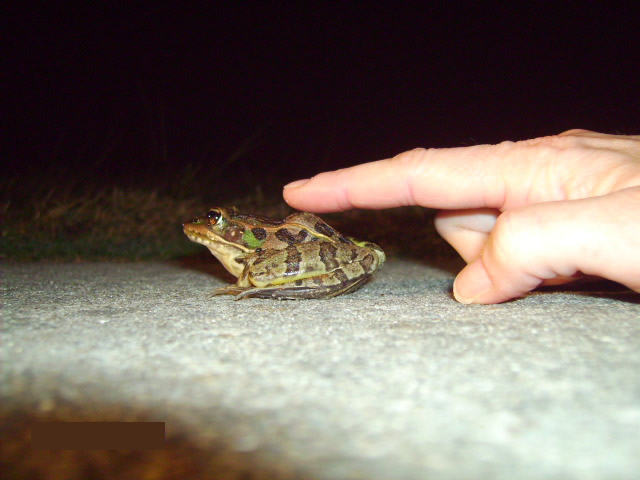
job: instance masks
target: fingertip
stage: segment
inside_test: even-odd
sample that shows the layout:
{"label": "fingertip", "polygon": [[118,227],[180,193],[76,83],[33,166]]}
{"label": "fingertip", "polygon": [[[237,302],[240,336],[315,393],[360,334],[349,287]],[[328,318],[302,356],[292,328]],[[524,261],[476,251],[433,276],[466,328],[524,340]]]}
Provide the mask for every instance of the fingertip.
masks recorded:
{"label": "fingertip", "polygon": [[310,179],[300,179],[302,180],[297,180],[292,182],[288,184],[283,187],[284,190],[298,188],[303,186],[307,183],[308,183]]}
{"label": "fingertip", "polygon": [[283,187],[283,197],[287,204],[296,209],[320,213],[346,210],[352,208],[347,199],[343,198],[343,193],[339,187],[339,182],[336,180],[337,172],[325,172],[308,179],[297,180],[288,184]]}
{"label": "fingertip", "polygon": [[301,190],[303,190],[304,185],[308,183],[310,179],[300,179],[292,182],[284,186],[282,194],[284,199],[286,203],[295,208],[298,208],[298,206]]}

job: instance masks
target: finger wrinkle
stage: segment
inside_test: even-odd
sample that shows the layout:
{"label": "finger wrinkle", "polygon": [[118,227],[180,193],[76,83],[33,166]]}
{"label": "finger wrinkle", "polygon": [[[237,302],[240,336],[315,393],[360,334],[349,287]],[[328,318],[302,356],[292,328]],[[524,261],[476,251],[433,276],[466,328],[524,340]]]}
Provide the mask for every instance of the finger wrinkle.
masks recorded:
{"label": "finger wrinkle", "polygon": [[482,200],[482,208],[488,208],[497,209],[504,212],[507,202],[507,187],[506,189],[507,180],[502,173],[499,177],[499,185],[496,185],[492,180],[482,189],[480,193]]}
{"label": "finger wrinkle", "polygon": [[[421,204],[418,193],[420,189],[420,184],[429,169],[430,159],[434,154],[434,149],[417,148],[412,150],[405,152],[391,159],[390,164],[390,175],[393,175],[395,170],[401,172],[404,179],[402,190],[403,201],[404,206],[411,205],[416,205],[427,206]],[[398,168],[394,168],[394,163],[398,163]]]}
{"label": "finger wrinkle", "polygon": [[336,176],[338,190],[338,194],[336,199],[339,209],[344,210],[350,209],[356,206],[352,200],[349,185],[349,170],[345,169],[341,169],[335,172]]}
{"label": "finger wrinkle", "polygon": [[417,205],[417,202],[415,194],[415,190],[414,179],[415,177],[410,176],[406,178],[404,192],[405,190],[405,206]]}

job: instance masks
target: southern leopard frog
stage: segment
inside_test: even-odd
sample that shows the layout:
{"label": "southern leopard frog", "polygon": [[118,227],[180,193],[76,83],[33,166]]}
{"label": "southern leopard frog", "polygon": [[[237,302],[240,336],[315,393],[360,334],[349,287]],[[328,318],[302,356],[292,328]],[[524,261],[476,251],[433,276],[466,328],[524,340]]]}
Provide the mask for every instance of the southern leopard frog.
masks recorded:
{"label": "southern leopard frog", "polygon": [[190,240],[205,245],[230,273],[238,278],[237,283],[216,289],[214,295],[228,294],[236,295],[236,299],[250,297],[291,299],[331,297],[356,290],[370,278],[384,263],[385,255],[381,247],[369,242],[356,240],[342,235],[314,214],[306,212],[295,213],[282,220],[240,213],[234,208],[218,208],[211,208],[205,216],[197,217],[183,225],[184,232]]}

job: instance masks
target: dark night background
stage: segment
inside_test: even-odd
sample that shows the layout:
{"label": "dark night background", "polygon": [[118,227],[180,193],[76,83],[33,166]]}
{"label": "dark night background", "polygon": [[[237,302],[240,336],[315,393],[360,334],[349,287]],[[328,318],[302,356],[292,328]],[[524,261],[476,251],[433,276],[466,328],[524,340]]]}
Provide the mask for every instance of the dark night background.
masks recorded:
{"label": "dark night background", "polygon": [[319,3],[229,7],[213,1],[204,6],[140,4],[57,8],[13,1],[6,9],[3,32],[6,67],[5,150],[8,176],[37,178],[40,183],[79,175],[85,182],[151,185],[155,182],[178,181],[189,171],[203,181],[197,188],[211,189],[206,195],[252,188],[257,182],[275,186],[322,171],[386,157],[414,147],[445,147],[514,140],[551,134],[578,127],[613,133],[640,133],[639,30],[640,9],[631,2],[610,7],[590,2],[555,5],[539,3],[488,8],[460,3],[411,10],[401,6],[373,7],[367,3]]}
{"label": "dark night background", "polygon": [[[533,138],[579,127],[608,133],[640,134],[640,2],[507,2],[489,7],[473,2],[421,2],[415,9],[396,1],[374,7],[371,2],[203,2],[67,2],[8,1],[1,4],[2,118],[0,194],[0,260],[177,260],[182,268],[206,272],[225,281],[233,281],[207,249],[186,239],[180,225],[212,206],[233,204],[256,213],[281,217],[288,213],[280,198],[283,184],[324,171],[388,157],[414,147],[451,147]],[[454,273],[463,265],[452,248],[439,238],[432,224],[433,212],[419,207],[386,211],[353,211],[324,218],[341,232],[378,243],[389,256],[404,256]],[[101,471],[148,473],[144,478],[160,474],[159,465],[171,465],[174,473],[191,467],[190,461],[226,472],[237,463],[253,469],[251,446],[236,461],[224,444],[196,454],[191,443],[178,445],[179,457],[131,457],[61,456],[52,464],[35,462],[45,472],[71,472],[79,461],[97,479]],[[127,302],[126,286],[118,284],[101,292],[95,308],[91,294],[93,278],[86,272],[72,286],[58,280],[46,297],[77,302],[84,316],[120,311],[100,302]],[[78,397],[73,389],[37,402],[39,414],[55,406],[56,420],[86,420],[83,405],[67,407],[60,399]],[[526,414],[499,415],[496,430],[512,437],[531,436]],[[32,419],[28,418],[7,448],[16,459],[28,451]],[[163,290],[145,277],[136,295],[155,297]],[[434,452],[433,472],[447,471],[446,449]],[[106,410],[107,419],[132,419],[115,404]],[[485,467],[493,460],[472,440],[458,439],[481,454]],[[390,337],[402,339],[412,324],[401,319],[390,327],[404,329]],[[256,470],[233,478],[269,478],[267,470]],[[202,308],[217,309],[205,295],[213,288],[202,285]],[[35,373],[19,385],[49,385]],[[169,276],[177,296],[186,288],[184,280]],[[111,274],[97,266],[99,286]],[[44,311],[37,294],[30,311]],[[41,478],[27,460],[28,478]],[[355,465],[355,456],[333,466]],[[50,318],[57,319],[64,310],[58,305]],[[47,317],[30,328],[47,328]],[[168,321],[160,314],[158,327],[163,330]],[[522,344],[517,332],[504,336]],[[226,439],[217,433],[203,438]],[[104,411],[89,418],[103,420]]]}

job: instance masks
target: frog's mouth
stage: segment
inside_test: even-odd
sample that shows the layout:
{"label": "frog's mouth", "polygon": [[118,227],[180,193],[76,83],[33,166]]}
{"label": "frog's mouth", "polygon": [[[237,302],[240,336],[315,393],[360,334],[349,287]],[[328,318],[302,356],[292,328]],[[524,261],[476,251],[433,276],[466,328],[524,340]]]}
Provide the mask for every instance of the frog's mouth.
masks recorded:
{"label": "frog's mouth", "polygon": [[240,244],[234,243],[216,235],[217,236],[211,236],[206,234],[206,230],[204,233],[199,231],[192,226],[185,225],[183,229],[185,234],[191,241],[210,247],[215,247],[221,245],[225,245],[244,253],[248,253],[252,251],[252,249]]}
{"label": "frog's mouth", "polygon": [[223,265],[231,274],[237,277],[241,275],[244,268],[243,256],[251,250],[245,247],[226,241],[218,236],[215,240],[207,237],[196,231],[188,230],[185,225],[184,232],[189,240],[206,246],[210,251]]}
{"label": "frog's mouth", "polygon": [[190,240],[196,243],[198,243],[204,245],[208,247],[213,246],[215,242],[205,237],[192,232],[189,232],[185,231],[185,233],[189,239]]}

